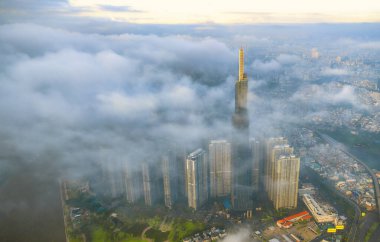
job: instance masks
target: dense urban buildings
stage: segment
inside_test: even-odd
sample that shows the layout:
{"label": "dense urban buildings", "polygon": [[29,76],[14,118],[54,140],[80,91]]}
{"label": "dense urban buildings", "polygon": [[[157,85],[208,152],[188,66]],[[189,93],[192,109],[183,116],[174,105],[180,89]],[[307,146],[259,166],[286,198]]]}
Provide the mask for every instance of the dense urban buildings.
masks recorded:
{"label": "dense urban buildings", "polygon": [[231,145],[228,141],[224,140],[212,140],[209,145],[209,162],[210,170],[209,174],[210,178],[210,197],[222,197],[227,196],[231,194],[232,177],[231,150]]}
{"label": "dense urban buildings", "polygon": [[187,175],[186,183],[188,194],[188,203],[189,207],[196,210],[200,207],[207,201],[208,197],[208,167],[206,153],[203,149],[198,149],[193,152],[189,154],[186,160],[186,177]]}

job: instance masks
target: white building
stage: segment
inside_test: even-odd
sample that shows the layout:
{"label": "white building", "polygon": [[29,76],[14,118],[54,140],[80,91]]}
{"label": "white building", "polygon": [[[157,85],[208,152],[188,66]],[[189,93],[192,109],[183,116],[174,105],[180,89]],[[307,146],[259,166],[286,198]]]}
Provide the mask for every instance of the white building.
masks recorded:
{"label": "white building", "polygon": [[193,152],[187,157],[186,162],[186,183],[188,194],[188,205],[192,208],[197,209],[205,203],[208,198],[207,168],[207,164],[206,155],[205,151],[201,149],[197,149],[197,150]]}
{"label": "white building", "polygon": [[337,218],[337,214],[333,213],[334,212],[327,211],[316,202],[312,196],[308,194],[304,194],[303,197],[303,201],[308,208],[309,210],[312,214],[315,220],[319,223],[324,223],[328,222],[335,223],[335,222]]}

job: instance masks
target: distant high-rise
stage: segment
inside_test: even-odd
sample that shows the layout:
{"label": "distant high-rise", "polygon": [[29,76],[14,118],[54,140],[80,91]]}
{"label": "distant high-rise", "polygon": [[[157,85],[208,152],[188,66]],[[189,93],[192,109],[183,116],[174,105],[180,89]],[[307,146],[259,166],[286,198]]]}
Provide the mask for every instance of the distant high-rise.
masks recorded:
{"label": "distant high-rise", "polygon": [[317,49],[315,48],[314,47],[311,51],[311,56],[313,59],[317,59],[321,56],[320,55]]}
{"label": "distant high-rise", "polygon": [[124,196],[125,189],[124,188],[124,183],[122,166],[122,162],[118,159],[110,158],[107,153],[103,159],[101,163],[102,169],[102,179],[105,186],[103,192],[101,192],[105,195],[113,198],[120,197]]}
{"label": "distant high-rise", "polygon": [[178,176],[179,172],[177,167],[177,163],[174,155],[172,155],[170,151],[169,154],[162,157],[162,168],[163,180],[164,198],[165,206],[171,209],[175,201],[176,202],[178,195],[177,193],[178,189],[177,190],[178,184]]}
{"label": "distant high-rise", "polygon": [[186,163],[186,174],[187,178],[186,180],[188,196],[188,206],[196,210],[206,202],[208,198],[207,166],[206,154],[204,150],[198,149],[187,156]]}
{"label": "distant high-rise", "polygon": [[260,184],[262,177],[262,162],[264,153],[263,144],[257,139],[250,139],[250,143],[252,160],[252,180],[251,178],[253,193],[258,193],[260,189]]}
{"label": "distant high-rise", "polygon": [[162,174],[160,169],[156,165],[158,164],[154,163],[156,164],[143,163],[142,167],[143,188],[145,205],[150,206],[154,205],[155,204],[160,200],[162,199],[163,191],[163,183],[161,177]]}
{"label": "distant high-rise", "polygon": [[176,150],[176,159],[178,170],[178,199],[181,200],[187,200],[187,179],[186,162],[187,158],[186,151],[184,148],[180,148]]}
{"label": "distant high-rise", "polygon": [[143,163],[142,165],[142,169],[143,183],[144,197],[145,205],[150,206],[152,205],[152,183],[150,171],[149,167],[147,163]]}
{"label": "distant high-rise", "polygon": [[296,208],[297,206],[298,183],[300,166],[300,159],[293,154],[293,148],[288,145],[286,139],[282,138],[273,138],[267,141],[267,156],[266,177],[267,175],[266,184],[266,190],[269,198],[273,203],[275,209],[286,208]]}
{"label": "distant high-rise", "polygon": [[211,197],[221,197],[226,196],[231,194],[232,179],[231,148],[231,144],[225,140],[212,140],[209,145],[209,151],[210,173],[210,193]]}
{"label": "distant high-rise", "polygon": [[241,47],[239,50],[239,69],[238,78],[235,84],[235,112],[233,118],[234,131],[232,137],[233,182],[231,198],[232,206],[234,210],[245,210],[252,209],[253,205],[252,200],[252,191],[251,182],[252,174],[249,141],[249,124],[247,104],[248,90],[248,81],[247,76],[244,71],[244,51]]}
{"label": "distant high-rise", "polygon": [[128,202],[133,204],[134,203],[138,201],[142,196],[142,179],[141,172],[136,170],[132,170],[129,165],[126,164],[124,176],[125,178],[126,198]]}

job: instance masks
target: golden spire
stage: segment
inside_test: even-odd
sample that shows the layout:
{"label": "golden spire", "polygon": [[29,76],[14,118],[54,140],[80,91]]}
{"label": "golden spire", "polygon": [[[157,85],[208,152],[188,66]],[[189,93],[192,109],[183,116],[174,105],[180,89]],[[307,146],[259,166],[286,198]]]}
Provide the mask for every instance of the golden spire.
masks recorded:
{"label": "golden spire", "polygon": [[239,50],[239,76],[238,80],[240,81],[244,79],[244,51],[242,47]]}

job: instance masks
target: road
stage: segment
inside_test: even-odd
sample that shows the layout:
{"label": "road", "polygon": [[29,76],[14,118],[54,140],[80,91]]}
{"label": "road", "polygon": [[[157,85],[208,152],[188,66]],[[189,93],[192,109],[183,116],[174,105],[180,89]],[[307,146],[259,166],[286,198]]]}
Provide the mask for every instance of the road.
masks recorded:
{"label": "road", "polygon": [[143,240],[147,240],[151,241],[151,239],[147,239],[145,236],[145,233],[153,227],[149,226],[145,228],[141,234],[141,239]]}

